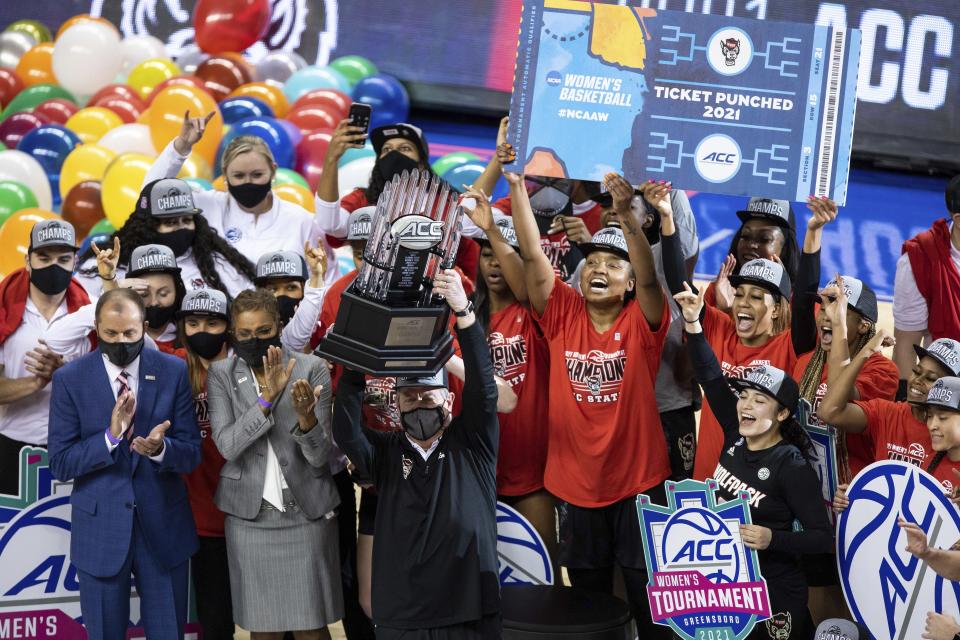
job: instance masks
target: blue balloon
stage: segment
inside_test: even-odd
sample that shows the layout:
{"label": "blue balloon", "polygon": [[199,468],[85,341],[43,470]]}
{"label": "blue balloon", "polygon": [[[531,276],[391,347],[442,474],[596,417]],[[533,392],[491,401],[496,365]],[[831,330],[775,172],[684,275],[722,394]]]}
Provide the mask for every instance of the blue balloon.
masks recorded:
{"label": "blue balloon", "polygon": [[92,242],[96,242],[99,247],[107,246],[111,237],[111,234],[100,234],[90,235],[82,241],[77,255],[82,255],[86,253]]}
{"label": "blue balloon", "polygon": [[474,162],[459,165],[447,171],[442,177],[446,181],[450,183],[456,190],[464,191],[468,186],[473,184],[485,170],[485,165]]}
{"label": "blue balloon", "polygon": [[347,149],[339,161],[338,166],[342,167],[354,160],[355,160],[367,157],[371,157],[376,155],[371,143],[368,140],[362,148],[351,148]]}
{"label": "blue balloon", "polygon": [[275,117],[272,109],[263,101],[259,99],[243,96],[228,98],[220,102],[219,106],[224,123],[230,125],[234,124],[242,119],[265,117]]}
{"label": "blue balloon", "polygon": [[501,175],[498,179],[490,196],[491,200],[494,202],[509,195],[509,184]]}
{"label": "blue balloon", "polygon": [[391,124],[406,121],[409,115],[409,96],[405,88],[395,77],[385,74],[379,74],[359,80],[354,87],[351,96],[354,102],[362,102],[372,106],[370,129]]}
{"label": "blue balloon", "polygon": [[319,66],[309,66],[297,71],[290,76],[284,84],[283,91],[288,100],[291,104],[304,94],[314,89],[335,89],[346,94],[350,94],[350,84],[346,77],[336,70],[329,67]]}
{"label": "blue balloon", "polygon": [[216,175],[222,174],[221,160],[224,149],[234,139],[242,135],[251,135],[259,137],[264,140],[271,151],[278,166],[286,168],[293,168],[295,159],[295,148],[283,126],[275,119],[271,117],[244,119],[231,126],[230,130],[222,139],[217,152],[215,170]]}
{"label": "blue balloon", "polygon": [[279,119],[278,122],[284,129],[287,133],[291,141],[292,146],[296,149],[303,137],[303,134],[297,126],[291,122],[285,119]]}
{"label": "blue balloon", "polygon": [[43,125],[27,133],[18,143],[17,149],[30,155],[38,161],[46,173],[51,186],[54,207],[58,207],[62,201],[59,188],[60,170],[66,158],[81,141],[77,135],[62,125]]}

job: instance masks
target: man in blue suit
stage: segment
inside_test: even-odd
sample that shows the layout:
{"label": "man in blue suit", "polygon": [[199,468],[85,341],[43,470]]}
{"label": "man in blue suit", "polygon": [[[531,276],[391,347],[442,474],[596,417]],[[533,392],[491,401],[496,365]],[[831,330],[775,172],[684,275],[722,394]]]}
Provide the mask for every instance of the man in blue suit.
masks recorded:
{"label": "man in blue suit", "polygon": [[83,621],[92,640],[124,640],[128,623],[132,573],[139,594],[142,622],[149,640],[181,640],[187,614],[188,561],[199,545],[182,475],[190,471],[200,462],[200,437],[185,364],[180,359],[144,348],[144,306],[139,296],[130,289],[116,289],[101,296],[95,309],[99,349],[59,369],[53,377],[49,430],[49,456],[52,473],[59,481],[73,480],[71,558],[78,571]]}

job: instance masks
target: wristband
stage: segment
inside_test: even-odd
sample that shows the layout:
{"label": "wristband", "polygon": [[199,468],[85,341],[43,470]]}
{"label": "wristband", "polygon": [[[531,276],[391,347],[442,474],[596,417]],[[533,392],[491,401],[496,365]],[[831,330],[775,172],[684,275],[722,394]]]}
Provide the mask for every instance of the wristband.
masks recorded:
{"label": "wristband", "polygon": [[102,275],[100,275],[98,274],[101,279],[107,281],[112,281],[116,279],[116,273],[114,273],[111,278],[107,278]]}
{"label": "wristband", "polygon": [[122,441],[122,433],[120,438],[114,438],[109,427],[107,427],[105,431],[106,436],[111,445],[119,445]]}
{"label": "wristband", "polygon": [[273,403],[265,400],[262,396],[258,396],[257,401],[260,406],[267,409],[271,408]]}

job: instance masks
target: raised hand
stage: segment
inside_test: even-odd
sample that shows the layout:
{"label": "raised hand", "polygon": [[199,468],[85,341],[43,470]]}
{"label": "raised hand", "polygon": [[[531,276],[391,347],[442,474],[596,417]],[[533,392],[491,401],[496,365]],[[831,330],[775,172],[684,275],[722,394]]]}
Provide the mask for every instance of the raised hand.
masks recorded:
{"label": "raised hand", "polygon": [[660,181],[648,180],[643,190],[644,199],[658,211],[663,216],[673,216],[672,205],[670,199],[670,193],[672,190],[672,183],[667,181]]}
{"label": "raised hand", "polygon": [[808,222],[808,229],[814,231],[822,228],[827,224],[835,220],[838,214],[838,207],[834,201],[825,196],[809,196],[807,200],[807,205],[812,214],[812,216]]}
{"label": "raised hand", "polygon": [[116,439],[121,439],[131,426],[136,409],[136,396],[129,390],[118,396],[111,415],[110,430],[112,437]]}
{"label": "raised hand", "polygon": [[715,296],[717,308],[722,311],[726,311],[732,308],[735,295],[735,289],[732,285],[729,279],[736,269],[737,263],[735,256],[732,254],[728,254],[722,265],[715,284]]}
{"label": "raised hand", "polygon": [[922,529],[914,523],[907,522],[902,516],[898,518],[898,524],[907,537],[907,545],[904,550],[922,560],[925,558],[930,551],[926,534]]}
{"label": "raised hand", "polygon": [[[313,388],[307,380],[302,378],[295,381],[291,386],[291,393],[293,406],[299,418],[306,419],[312,416],[318,399],[324,386],[318,385]],[[301,427],[303,431],[308,430]]]}
{"label": "raised hand", "polygon": [[191,117],[189,109],[184,113],[184,118],[180,134],[175,141],[175,149],[182,155],[188,155],[194,146],[203,136],[207,125],[217,112],[213,111],[202,117]]}
{"label": "raised hand", "polygon": [[153,457],[158,455],[162,452],[164,444],[164,437],[171,424],[170,420],[165,420],[153,428],[146,438],[139,436],[133,439],[130,446],[131,451],[135,452],[147,457]]}
{"label": "raised hand", "polygon": [[559,215],[554,217],[548,230],[548,234],[552,235],[561,231],[565,233],[570,241],[574,243],[583,243],[592,241],[592,235],[589,231],[584,220],[578,216],[567,216]]}
{"label": "raised hand", "polygon": [[339,161],[348,149],[356,149],[363,148],[366,136],[362,127],[354,126],[349,119],[343,119],[337,125],[333,132],[326,156],[326,161],[334,164]]}
{"label": "raised hand", "polygon": [[614,173],[609,173],[604,176],[603,183],[612,197],[613,203],[613,208],[620,214],[621,218],[631,215],[631,206],[634,194],[634,190],[631,184],[621,175]]}
{"label": "raised hand", "polygon": [[269,346],[267,353],[263,358],[263,382],[261,386],[261,396],[268,402],[273,402],[282,392],[289,380],[296,363],[295,359],[291,358],[284,367],[282,360],[282,349],[275,346]]}
{"label": "raised hand", "polygon": [[311,247],[309,241],[304,242],[304,256],[310,270],[311,276],[310,284],[314,287],[320,286],[324,280],[328,265],[328,256],[319,239],[316,247]]}
{"label": "raised hand", "polygon": [[682,314],[685,321],[689,323],[698,322],[704,306],[704,289],[701,289],[698,293],[694,293],[688,282],[684,282],[684,291],[677,293],[673,297],[680,308]]}
{"label": "raised hand", "polygon": [[463,209],[472,222],[479,228],[485,232],[489,232],[494,225],[493,215],[488,196],[483,189],[470,184],[461,196],[461,203],[464,204],[471,198],[476,204],[472,209],[464,205]]}
{"label": "raised hand", "polygon": [[507,142],[509,118],[504,116],[500,122],[496,143],[496,160],[502,165],[509,164],[516,160],[516,152],[512,145]]}
{"label": "raised hand", "polygon": [[117,286],[120,288],[130,288],[142,297],[146,296],[149,292],[149,284],[145,279],[137,278],[126,278],[117,282]]}
{"label": "raised hand", "polygon": [[896,342],[895,338],[885,328],[878,328],[875,336],[864,346],[863,350],[864,354],[868,357],[874,354],[881,352],[883,348],[887,348],[895,346]]}
{"label": "raised hand", "polygon": [[524,186],[524,177],[523,173],[518,173],[506,171],[503,171],[502,174],[507,183],[513,186]]}
{"label": "raised hand", "polygon": [[462,280],[458,272],[452,269],[447,269],[440,272],[434,279],[433,288],[434,292],[444,298],[450,307],[455,312],[459,312],[465,309],[468,305],[468,299],[463,287]]}

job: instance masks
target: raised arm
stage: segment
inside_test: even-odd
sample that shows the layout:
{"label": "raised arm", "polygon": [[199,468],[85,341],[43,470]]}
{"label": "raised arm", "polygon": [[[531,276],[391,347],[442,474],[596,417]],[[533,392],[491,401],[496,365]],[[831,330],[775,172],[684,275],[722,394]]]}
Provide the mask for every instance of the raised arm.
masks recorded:
{"label": "raised arm", "polygon": [[817,339],[814,296],[816,295],[820,280],[820,255],[823,227],[836,219],[838,209],[836,203],[828,198],[809,196],[807,205],[812,215],[808,222],[798,271],[797,280],[794,284],[791,319],[792,329],[791,337],[795,353],[800,354],[810,352],[816,347]]}
{"label": "raised arm", "polygon": [[528,300],[523,260],[514,248],[508,244],[501,234],[499,226],[495,224],[491,207],[485,191],[473,185],[463,194],[463,198],[471,198],[477,203],[473,209],[464,209],[470,219],[485,233],[500,266],[502,275],[516,298],[522,304],[526,304]]}
{"label": "raised arm", "polygon": [[899,371],[900,385],[897,396],[898,401],[906,398],[906,382],[916,361],[914,346],[921,346],[928,333],[929,308],[927,301],[918,289],[909,254],[905,253],[897,260],[895,277],[893,307],[895,347],[893,353],[893,359]]}
{"label": "raised arm", "polygon": [[310,278],[305,284],[303,298],[300,302],[293,316],[281,332],[281,343],[289,349],[301,353],[307,351],[310,340],[316,329],[326,291],[327,253],[324,249],[322,243],[318,243],[316,248],[312,247],[308,241],[304,245],[304,253],[310,272]]}
{"label": "raised arm", "polygon": [[333,133],[324,162],[323,172],[316,193],[317,200],[324,203],[339,203],[338,166],[339,161],[348,149],[359,149],[363,147],[366,136],[361,127],[353,126],[349,119],[343,119],[338,124]]}
{"label": "raised arm", "polygon": [[180,135],[163,149],[146,174],[141,188],[151,182],[159,179],[176,177],[191,152],[193,147],[203,136],[206,126],[217,112],[213,111],[202,117],[191,117],[189,110],[185,113]]}
{"label": "raised arm", "polygon": [[487,193],[492,193],[501,174],[503,165],[513,162],[516,156],[513,146],[506,142],[509,117],[503,117],[500,122],[497,135],[495,152],[479,177],[473,183],[472,187],[479,191]]}
{"label": "raised arm", "polygon": [[509,185],[514,226],[520,247],[520,251],[523,262],[527,294],[531,306],[537,315],[542,315],[546,309],[548,299],[553,290],[555,279],[553,267],[541,248],[539,232],[521,174],[503,173]]}
{"label": "raised arm", "polygon": [[362,398],[365,385],[365,378],[363,374],[345,367],[338,381],[337,392],[337,400],[334,404],[333,419],[333,437],[337,445],[346,455],[361,477],[370,478],[377,482],[376,466],[377,460],[374,446],[364,433],[362,426]]}
{"label": "raised arm", "polygon": [[332,402],[331,382],[328,368],[323,360],[310,356],[312,362],[308,379],[302,379],[295,382],[291,389],[291,395],[294,401],[294,407],[298,414],[298,424],[293,430],[293,435],[308,464],[316,468],[321,468],[329,464],[329,457],[332,450],[331,416]]}
{"label": "raised arm", "polygon": [[[659,326],[663,318],[664,305],[666,304],[664,293],[657,277],[653,254],[648,241],[642,229],[642,220],[637,217],[632,208],[633,188],[623,177],[616,174],[608,174],[604,179],[604,183],[613,197],[614,206],[620,216],[631,264],[634,272],[636,299],[649,325],[654,328]],[[668,184],[659,198],[655,206],[672,210],[670,201]]]}

